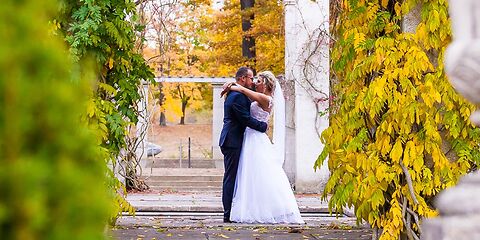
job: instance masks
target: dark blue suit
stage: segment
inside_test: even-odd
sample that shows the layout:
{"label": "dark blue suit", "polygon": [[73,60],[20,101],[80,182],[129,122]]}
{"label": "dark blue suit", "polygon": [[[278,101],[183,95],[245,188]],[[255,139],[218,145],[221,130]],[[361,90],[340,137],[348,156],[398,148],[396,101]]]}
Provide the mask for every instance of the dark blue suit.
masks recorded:
{"label": "dark blue suit", "polygon": [[224,219],[229,220],[234,190],[235,181],[237,173],[240,154],[246,126],[264,133],[267,128],[267,123],[258,121],[250,116],[250,107],[251,101],[243,94],[232,90],[227,96],[224,105],[224,123],[220,138],[219,145],[224,156],[224,161],[225,171],[223,181],[223,188],[222,199],[224,210]]}

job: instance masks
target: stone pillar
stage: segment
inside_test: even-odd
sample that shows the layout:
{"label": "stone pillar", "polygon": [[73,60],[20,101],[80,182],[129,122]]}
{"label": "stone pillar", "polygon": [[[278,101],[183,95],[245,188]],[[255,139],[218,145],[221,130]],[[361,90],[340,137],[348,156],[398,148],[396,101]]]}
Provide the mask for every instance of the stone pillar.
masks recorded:
{"label": "stone pillar", "polygon": [[[212,82],[213,92],[213,106],[212,129],[212,155],[213,160],[223,160],[223,154],[222,154],[219,146],[218,146],[220,134],[222,129],[223,124],[224,108],[224,98],[219,97],[222,90],[222,87],[225,82]],[[216,167],[221,167],[220,165]]]}
{"label": "stone pillar", "polygon": [[283,167],[291,185],[295,185],[296,173],[295,148],[295,86],[294,81],[285,81],[285,76],[279,78],[285,99],[285,115],[286,119],[285,124],[286,129],[285,130],[285,159]]}
{"label": "stone pillar", "polygon": [[143,170],[146,166],[147,147],[148,137],[148,130],[150,117],[150,113],[148,111],[148,105],[149,83],[142,80],[142,84],[139,90],[142,97],[138,105],[138,111],[140,114],[138,117],[138,121],[136,127],[136,136],[141,138],[143,136],[141,142],[136,150],[137,157],[140,159],[140,165]]}
{"label": "stone pillar", "polygon": [[[329,55],[328,36],[325,36],[329,29],[328,23],[329,19],[329,0],[314,1],[308,0],[284,0],[285,10],[285,53],[286,71],[285,76],[288,81],[295,81],[295,109],[294,120],[295,132],[294,143],[295,148],[296,176],[295,184],[297,192],[321,192],[329,177],[329,172],[326,164],[316,171],[312,168],[324,146],[321,144],[319,135],[328,125],[328,113],[320,116],[319,112],[324,113],[328,111],[329,79]],[[287,136],[287,142],[292,140],[292,136]],[[287,148],[287,152],[292,150]]]}

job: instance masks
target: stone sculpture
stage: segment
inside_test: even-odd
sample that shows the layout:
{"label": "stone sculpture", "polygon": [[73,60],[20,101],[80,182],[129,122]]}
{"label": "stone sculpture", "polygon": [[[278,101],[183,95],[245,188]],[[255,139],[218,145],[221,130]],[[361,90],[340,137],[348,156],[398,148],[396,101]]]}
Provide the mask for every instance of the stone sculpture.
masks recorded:
{"label": "stone sculpture", "polygon": [[[476,104],[480,104],[480,1],[476,0],[454,0],[449,2],[449,12],[451,17],[453,37],[453,41],[447,49],[445,56],[445,67],[448,78],[455,89],[468,100]],[[459,182],[457,186],[450,188],[440,193],[436,200],[435,204],[440,213],[440,217],[426,220],[423,225],[423,230],[422,239],[429,240],[442,240],[453,239],[457,240],[472,239],[480,239],[480,174],[476,172],[463,177]],[[480,127],[480,111],[476,110],[471,116],[472,122]]]}

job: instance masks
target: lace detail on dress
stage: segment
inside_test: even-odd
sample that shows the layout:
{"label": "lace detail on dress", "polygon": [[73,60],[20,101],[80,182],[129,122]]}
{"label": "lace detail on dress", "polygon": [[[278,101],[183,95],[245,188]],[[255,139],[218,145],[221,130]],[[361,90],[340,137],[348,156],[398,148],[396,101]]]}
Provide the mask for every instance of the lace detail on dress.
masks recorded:
{"label": "lace detail on dress", "polygon": [[[264,111],[259,105],[257,101],[251,103],[250,110],[251,116],[256,119],[263,122],[268,122],[270,115],[270,113],[266,111]],[[269,109],[271,109],[273,104],[273,98],[270,97],[269,105]]]}

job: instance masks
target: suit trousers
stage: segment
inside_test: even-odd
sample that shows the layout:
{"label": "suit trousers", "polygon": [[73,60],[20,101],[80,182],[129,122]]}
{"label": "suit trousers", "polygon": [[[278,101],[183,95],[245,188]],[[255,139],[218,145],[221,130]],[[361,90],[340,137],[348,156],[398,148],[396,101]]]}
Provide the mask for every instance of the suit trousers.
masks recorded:
{"label": "suit trousers", "polygon": [[223,186],[222,199],[224,211],[224,219],[229,220],[232,203],[233,196],[239,161],[241,150],[241,148],[220,147],[224,157],[224,165],[225,169],[223,181]]}

